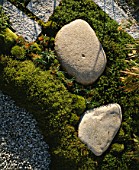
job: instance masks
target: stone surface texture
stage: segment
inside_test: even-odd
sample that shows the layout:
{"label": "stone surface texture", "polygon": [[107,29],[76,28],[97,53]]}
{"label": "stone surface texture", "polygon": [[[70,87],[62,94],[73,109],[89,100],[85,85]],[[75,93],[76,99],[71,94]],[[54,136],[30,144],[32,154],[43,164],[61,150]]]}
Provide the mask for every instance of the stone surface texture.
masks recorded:
{"label": "stone surface texture", "polygon": [[[9,2],[6,0],[2,0],[0,3],[2,6],[3,4],[6,11],[8,15],[9,14],[13,29],[17,32],[17,34],[21,35],[27,39],[25,40],[31,41],[35,41],[38,35],[41,31],[41,27],[36,22],[32,20],[26,15],[21,11],[19,10]],[[133,17],[129,16],[129,13],[127,13],[117,5],[114,1],[108,0],[109,1],[99,0],[93,0],[95,3],[113,19],[117,21],[117,22],[125,27],[125,23],[127,23],[128,27],[127,25],[126,32],[129,34],[134,38],[137,39],[139,38],[139,26],[136,22],[136,21]],[[49,18],[53,13],[56,6],[58,6],[61,0],[29,0],[25,0],[26,4],[29,2],[27,6],[28,9],[35,15],[45,22],[47,22]],[[131,23],[127,21],[130,19],[132,20],[132,25]],[[129,28],[129,23],[131,26]]]}
{"label": "stone surface texture", "polygon": [[104,51],[95,33],[88,23],[86,21],[79,19],[76,20],[71,22],[60,29],[55,38],[55,49],[59,59],[62,65],[68,73],[69,74],[75,77],[76,81],[82,84],[87,85],[92,83],[96,81],[98,78],[103,72],[105,68],[106,64],[106,56]]}
{"label": "stone surface texture", "polygon": [[50,170],[49,166],[51,161],[50,159],[50,155],[48,151],[49,148],[42,135],[40,131],[39,130],[38,125],[32,114],[27,112],[26,110],[17,106],[16,105],[15,101],[12,100],[8,95],[4,94],[0,91],[0,169],[3,170]]}
{"label": "stone surface texture", "polygon": [[[61,0],[55,0],[57,1],[51,0],[31,0],[27,6],[27,7],[32,13],[45,22],[47,22],[49,18],[53,13],[55,7],[58,6]],[[56,1],[56,5],[55,3]]]}
{"label": "stone surface texture", "polygon": [[32,20],[25,14],[9,2],[6,0],[4,0],[3,7],[5,11],[8,15],[9,16],[12,28],[16,31],[17,35],[22,35],[27,41],[32,42],[30,41],[35,41],[40,33],[41,33],[42,29],[41,31],[41,26],[38,25],[36,21]]}
{"label": "stone surface texture", "polygon": [[98,108],[85,112],[84,116],[83,116],[79,125],[78,134],[78,136],[82,142],[86,144],[91,151],[97,156],[99,156],[103,154],[103,152],[105,152],[111,143],[117,132],[118,131],[121,124],[122,118],[122,113],[121,108],[119,104],[113,103],[115,104],[111,104],[104,106],[102,106]]}
{"label": "stone surface texture", "polygon": [[[125,27],[127,24],[127,28],[124,30],[135,39],[138,39],[139,37],[139,26],[133,16],[132,18],[129,10],[127,13],[114,2],[114,0],[106,0],[108,1],[100,0],[92,0],[104,11],[114,20],[119,24],[124,26]],[[128,20],[132,21],[132,25],[129,21]],[[126,25],[125,24],[126,22]]]}

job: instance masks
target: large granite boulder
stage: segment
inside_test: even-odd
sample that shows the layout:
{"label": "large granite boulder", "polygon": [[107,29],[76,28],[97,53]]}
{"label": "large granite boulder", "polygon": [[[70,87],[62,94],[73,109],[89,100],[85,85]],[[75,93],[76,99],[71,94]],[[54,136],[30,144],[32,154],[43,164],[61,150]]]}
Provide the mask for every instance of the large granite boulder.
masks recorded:
{"label": "large granite boulder", "polygon": [[84,115],[79,125],[78,134],[78,136],[82,142],[86,144],[91,151],[97,156],[99,156],[104,152],[105,152],[111,143],[117,132],[121,124],[122,118],[122,114],[120,105],[116,104],[108,104],[110,105],[102,106],[101,107],[91,110],[87,111]]}
{"label": "large granite boulder", "polygon": [[61,29],[57,34],[55,38],[55,50],[61,63],[63,67],[68,73],[69,74],[75,77],[76,81],[82,84],[86,85],[91,84],[97,80],[98,78],[103,72],[105,68],[106,62],[106,56],[101,44],[100,43],[94,31],[86,21],[79,19],[75,20],[70,23],[61,28]]}

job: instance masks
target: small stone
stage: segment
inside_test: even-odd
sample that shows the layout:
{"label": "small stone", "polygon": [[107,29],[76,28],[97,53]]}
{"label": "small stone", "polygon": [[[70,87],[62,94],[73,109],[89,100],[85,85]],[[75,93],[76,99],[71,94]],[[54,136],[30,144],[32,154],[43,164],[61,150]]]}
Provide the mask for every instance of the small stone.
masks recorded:
{"label": "small stone", "polygon": [[105,152],[111,143],[117,132],[118,131],[121,124],[122,118],[122,113],[120,105],[115,103],[116,104],[111,104],[104,106],[85,112],[85,113],[79,125],[78,134],[78,136],[82,142],[86,144],[91,151],[97,156],[99,156],[103,154],[103,152]]}
{"label": "small stone", "polygon": [[69,74],[75,77],[76,81],[82,84],[86,85],[91,84],[97,80],[98,78],[103,72],[105,68],[106,64],[106,56],[104,51],[94,31],[86,21],[79,19],[75,20],[61,28],[59,32],[57,34],[55,40],[55,49],[59,59],[63,67],[67,72]]}

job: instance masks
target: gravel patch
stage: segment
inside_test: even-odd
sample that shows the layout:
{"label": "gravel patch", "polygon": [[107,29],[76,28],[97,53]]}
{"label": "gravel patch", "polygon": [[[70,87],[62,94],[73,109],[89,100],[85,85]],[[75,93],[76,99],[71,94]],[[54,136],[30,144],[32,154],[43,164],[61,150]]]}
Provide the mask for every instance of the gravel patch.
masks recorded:
{"label": "gravel patch", "polygon": [[36,40],[38,36],[41,32],[42,30],[40,25],[35,21],[29,18],[25,13],[21,11],[15,6],[6,0],[4,0],[3,7],[6,13],[9,17],[11,24],[12,28],[16,31],[17,34],[23,36],[27,41],[31,42]]}
{"label": "gravel patch", "polygon": [[[134,38],[137,39],[139,38],[139,26],[136,22],[134,18],[131,18],[130,14],[131,14],[129,10],[127,13],[117,5],[114,1],[115,0],[92,0],[104,11],[114,20],[119,24],[124,25],[124,28],[126,25],[125,24],[129,25],[128,26],[128,27],[124,29],[126,30],[125,31]],[[132,20],[133,23],[128,22],[129,19]]]}
{"label": "gravel patch", "polygon": [[31,0],[27,6],[27,7],[32,13],[45,22],[47,22],[49,18],[53,13],[56,6],[58,6],[61,0],[54,0],[56,1],[52,0]]}
{"label": "gravel patch", "polygon": [[[18,35],[22,35],[27,41],[31,42],[36,40],[38,36],[41,32],[41,26],[39,26],[37,22],[31,19],[25,14],[9,2],[6,0],[2,0],[3,2],[3,7],[7,14],[9,15],[12,26]],[[131,14],[133,11],[130,12],[130,8],[126,5],[124,5],[124,9],[123,11],[122,6],[120,6],[113,1],[115,0],[92,0],[104,11],[114,20],[118,22],[118,24],[123,25],[127,24],[126,28],[124,28],[129,35],[136,39],[139,38],[139,26],[136,22],[136,21],[132,16]],[[53,13],[56,6],[58,6],[61,0],[31,0],[26,7],[27,8],[35,15],[43,21],[46,22],[50,19],[49,18]],[[133,23],[128,22],[126,21],[130,19]]]}
{"label": "gravel patch", "polygon": [[115,20],[119,23],[121,22],[121,20],[129,18],[128,17],[128,15],[113,1],[115,0],[93,0],[100,8],[108,14],[111,18]]}
{"label": "gravel patch", "polygon": [[48,146],[44,140],[37,126],[37,122],[36,122],[31,114],[27,112],[22,108],[17,107],[14,102],[9,96],[5,95],[0,91],[0,169],[3,170],[17,170],[22,169],[22,170],[26,169],[29,170],[49,170],[50,159],[50,155],[48,151]]}

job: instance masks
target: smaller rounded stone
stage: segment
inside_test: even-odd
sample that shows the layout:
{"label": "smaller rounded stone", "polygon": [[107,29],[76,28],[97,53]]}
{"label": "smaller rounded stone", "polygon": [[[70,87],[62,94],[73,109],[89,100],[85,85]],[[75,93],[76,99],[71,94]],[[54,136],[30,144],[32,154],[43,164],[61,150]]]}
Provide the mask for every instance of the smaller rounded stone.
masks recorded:
{"label": "smaller rounded stone", "polygon": [[113,139],[118,131],[121,124],[122,118],[122,113],[121,108],[119,104],[113,103],[115,104],[111,104],[104,106],[102,106],[86,112],[85,113],[79,125],[78,132],[78,136],[82,142],[86,144],[91,151],[97,156],[99,156],[103,154],[103,152],[105,152],[110,145]]}

